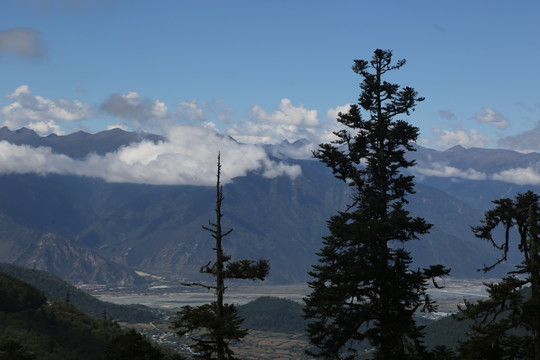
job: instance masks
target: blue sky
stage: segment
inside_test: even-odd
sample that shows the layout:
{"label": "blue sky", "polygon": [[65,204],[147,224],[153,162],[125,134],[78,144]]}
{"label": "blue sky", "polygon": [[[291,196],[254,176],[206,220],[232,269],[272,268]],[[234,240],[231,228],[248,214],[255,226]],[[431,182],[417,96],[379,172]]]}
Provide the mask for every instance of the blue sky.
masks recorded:
{"label": "blue sky", "polygon": [[336,125],[335,114],[358,98],[360,78],[350,69],[354,59],[369,59],[376,48],[391,49],[396,59],[406,58],[407,64],[388,79],[412,87],[426,98],[408,120],[420,128],[420,145],[443,150],[458,144],[467,147],[502,147],[522,151],[540,151],[540,40],[540,2],[531,0],[505,1],[295,1],[65,0],[3,0],[0,4],[0,124],[13,130],[26,126],[45,136],[50,133],[65,134],[80,130],[93,133],[117,126],[124,129],[176,135],[178,147],[186,136],[192,136],[202,129],[233,137],[242,143],[258,145],[307,139],[314,144],[328,140]]}

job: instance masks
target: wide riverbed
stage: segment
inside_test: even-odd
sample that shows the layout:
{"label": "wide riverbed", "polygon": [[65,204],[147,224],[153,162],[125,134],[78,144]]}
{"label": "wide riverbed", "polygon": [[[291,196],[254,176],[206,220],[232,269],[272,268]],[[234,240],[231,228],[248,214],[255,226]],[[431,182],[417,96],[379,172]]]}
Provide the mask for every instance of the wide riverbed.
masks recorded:
{"label": "wide riverbed", "polygon": [[[183,291],[168,292],[166,288],[153,290],[143,293],[134,293],[124,294],[117,291],[109,293],[93,293],[93,295],[101,300],[123,305],[132,304],[139,304],[161,309],[174,310],[186,305],[194,306],[209,303],[215,300],[213,291],[207,291],[190,287]],[[438,311],[453,312],[457,310],[457,305],[463,303],[464,298],[472,300],[486,297],[484,282],[490,282],[486,279],[447,279],[443,289],[430,288],[428,291],[440,306]],[[282,298],[302,302],[302,298],[309,294],[310,290],[306,283],[300,284],[278,285],[262,285],[232,286],[226,290],[225,299],[227,303],[233,303],[239,305],[245,304],[260,297],[268,296]]]}
{"label": "wide riverbed", "polygon": [[[201,290],[194,288],[189,288],[184,291],[176,292],[167,292],[167,289],[138,294],[104,293],[93,293],[92,295],[104,301],[123,305],[132,304],[139,304],[148,306],[153,308],[170,309],[176,309],[186,305],[190,305],[194,306],[209,303],[215,300],[214,291],[209,291]],[[268,296],[288,299],[299,302],[309,293],[309,287],[305,284],[292,284],[288,285],[233,286],[227,289],[225,295],[226,302],[235,304],[242,305],[261,297]]]}

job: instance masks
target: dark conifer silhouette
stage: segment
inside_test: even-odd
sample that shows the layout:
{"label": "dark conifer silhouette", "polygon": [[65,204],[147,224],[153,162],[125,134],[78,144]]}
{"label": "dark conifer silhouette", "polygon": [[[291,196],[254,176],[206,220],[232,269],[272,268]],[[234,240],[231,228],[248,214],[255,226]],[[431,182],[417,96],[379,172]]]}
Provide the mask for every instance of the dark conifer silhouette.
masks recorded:
{"label": "dark conifer silhouette", "polygon": [[[502,253],[500,257],[494,264],[484,266],[482,270],[487,272],[506,260],[509,250],[514,246],[523,256],[523,262],[499,283],[486,284],[489,298],[477,302],[465,301],[465,305],[460,308],[464,314],[457,319],[468,318],[474,320],[469,339],[460,345],[460,350],[464,359],[540,359],[540,197],[531,190],[523,194],[519,194],[513,199],[505,198],[494,201],[495,207],[487,211],[481,225],[471,229],[478,238],[486,240]],[[503,230],[503,242],[497,241],[493,237],[499,227]],[[514,238],[518,241],[514,244],[510,241]]]}
{"label": "dark conifer silhouette", "polygon": [[[402,174],[401,170],[413,166],[415,162],[404,159],[405,151],[414,151],[412,143],[417,139],[418,129],[398,117],[410,115],[416,104],[424,99],[412,88],[390,83],[383,79],[389,71],[398,69],[405,64],[405,59],[392,64],[392,51],[375,50],[371,61],[354,60],[353,70],[363,78],[358,105],[351,105],[348,113],[339,113],[337,121],[347,128],[334,133],[338,140],[320,145],[314,156],[331,168],[335,176],[349,185],[352,191],[351,204],[328,221],[329,236],[324,238],[324,245],[318,254],[319,262],[310,273],[313,279],[309,284],[312,291],[305,299],[304,317],[309,320],[307,333],[313,346],[308,352],[312,356],[329,359],[351,359],[357,356],[357,343],[367,340],[375,350],[373,359],[415,359],[426,352],[421,343],[421,328],[414,323],[413,314],[419,310],[434,311],[435,304],[426,292],[428,281],[448,274],[449,270],[438,264],[422,270],[411,270],[412,257],[401,245],[428,232],[431,226],[421,218],[412,218],[404,207],[407,202],[406,195],[413,192],[413,177]],[[367,119],[363,119],[362,112],[367,113]]]}
{"label": "dark conifer silhouette", "polygon": [[223,190],[220,179],[221,173],[221,158],[218,154],[217,174],[216,215],[215,223],[210,221],[208,226],[203,226],[203,229],[209,232],[215,241],[214,249],[216,254],[215,262],[210,261],[206,265],[202,266],[200,272],[212,275],[215,280],[215,285],[208,285],[200,283],[192,283],[187,285],[199,286],[216,291],[216,302],[199,306],[184,306],[178,313],[179,319],[172,323],[179,336],[189,335],[193,342],[193,346],[198,352],[197,357],[205,359],[236,359],[230,347],[231,343],[242,339],[247,334],[247,330],[240,328],[243,320],[237,313],[237,309],[233,304],[224,304],[225,279],[235,279],[264,280],[269,272],[269,264],[267,260],[260,260],[256,261],[248,260],[231,261],[231,256],[225,254],[223,247],[223,239],[231,233],[233,229],[223,230],[222,225],[223,212],[222,214]]}

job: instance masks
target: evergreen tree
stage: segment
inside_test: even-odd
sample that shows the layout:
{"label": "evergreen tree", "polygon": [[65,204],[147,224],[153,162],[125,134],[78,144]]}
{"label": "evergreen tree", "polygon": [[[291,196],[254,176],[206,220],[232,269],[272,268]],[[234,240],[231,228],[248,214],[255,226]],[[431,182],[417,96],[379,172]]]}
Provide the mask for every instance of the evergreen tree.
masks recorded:
{"label": "evergreen tree", "polygon": [[[418,102],[423,100],[412,87],[401,87],[383,80],[387,72],[401,68],[405,63],[405,59],[392,64],[392,52],[377,49],[370,61],[354,60],[353,71],[363,77],[358,105],[351,105],[348,113],[339,113],[337,121],[347,128],[334,133],[338,140],[320,145],[314,156],[331,168],[335,176],[349,185],[352,191],[352,203],[328,221],[330,235],[324,238],[322,250],[318,253],[319,262],[309,274],[314,278],[309,284],[312,291],[305,299],[304,315],[309,321],[307,333],[313,346],[307,353],[313,356],[329,359],[352,359],[358,355],[357,343],[368,341],[375,350],[374,359],[412,359],[427,354],[421,343],[422,337],[421,328],[414,323],[413,315],[417,310],[435,311],[435,304],[426,292],[429,279],[437,285],[435,278],[449,274],[449,270],[440,265],[421,270],[411,270],[411,255],[402,247],[403,243],[428,232],[431,226],[423,218],[412,218],[404,207],[407,202],[406,195],[413,192],[413,177],[404,175],[399,171],[413,166],[415,162],[404,159],[405,151],[415,151],[412,144],[417,138],[419,129],[396,117],[408,116]],[[361,113],[362,109],[369,116],[365,120]]]}
{"label": "evergreen tree", "polygon": [[[495,207],[487,211],[481,225],[471,228],[478,238],[486,240],[501,251],[501,255],[494,264],[482,267],[485,273],[507,260],[508,251],[514,245],[523,255],[523,262],[499,283],[486,284],[489,298],[475,302],[466,301],[464,306],[459,308],[464,314],[457,319],[467,318],[474,320],[468,340],[460,344],[460,351],[463,358],[472,359],[531,359],[540,360],[540,197],[531,191],[517,195],[514,200],[505,198],[494,201]],[[502,228],[504,236],[503,242],[498,242],[492,237],[497,228]],[[512,245],[509,241],[516,235],[518,244]]]}
{"label": "evergreen tree", "polygon": [[33,360],[37,358],[31,353],[28,353],[21,344],[14,340],[4,340],[0,345],[0,360]]}
{"label": "evergreen tree", "polygon": [[199,351],[198,357],[205,359],[236,359],[230,347],[231,342],[238,341],[247,335],[247,330],[240,328],[243,320],[238,314],[237,308],[231,304],[224,304],[225,279],[235,279],[264,280],[269,271],[269,265],[267,260],[258,260],[257,262],[250,260],[231,261],[231,256],[225,254],[223,248],[223,239],[231,233],[232,229],[224,231],[221,223],[223,215],[221,207],[224,199],[222,186],[220,182],[221,168],[220,154],[218,157],[217,173],[216,216],[215,223],[209,221],[209,226],[203,226],[203,229],[209,232],[215,241],[215,248],[216,258],[214,264],[209,263],[201,267],[200,272],[212,275],[215,280],[215,285],[210,286],[200,283],[188,284],[215,290],[216,294],[216,301],[210,304],[205,304],[197,307],[185,306],[178,312],[179,319],[172,323],[179,336],[189,335],[194,342],[193,346]]}
{"label": "evergreen tree", "polygon": [[431,351],[431,355],[430,355],[432,360],[455,360],[457,359],[454,350],[442,345],[438,345]]}
{"label": "evergreen tree", "polygon": [[107,347],[101,357],[101,360],[160,360],[165,359],[165,356],[159,348],[143,336],[133,329],[130,329],[125,332],[115,337]]}

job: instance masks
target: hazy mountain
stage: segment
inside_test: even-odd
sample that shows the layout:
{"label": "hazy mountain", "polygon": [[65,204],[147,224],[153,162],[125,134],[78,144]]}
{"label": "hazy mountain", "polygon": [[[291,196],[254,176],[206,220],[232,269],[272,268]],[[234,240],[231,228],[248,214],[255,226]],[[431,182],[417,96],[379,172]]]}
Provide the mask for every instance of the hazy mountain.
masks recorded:
{"label": "hazy mountain", "polygon": [[510,150],[473,148],[467,149],[457,145],[443,152],[417,146],[417,152],[409,153],[409,157],[416,159],[418,164],[412,171],[416,177],[416,181],[438,189],[464,201],[474,207],[484,210],[492,207],[491,201],[504,197],[510,197],[517,193],[540,189],[540,153],[529,153],[525,154]]}
{"label": "hazy mountain", "polygon": [[[13,259],[28,259],[25,264],[41,268],[42,259],[50,259],[47,269],[73,281],[76,277],[68,274],[70,269],[87,267],[76,265],[76,258],[86,259],[88,264],[95,263],[96,273],[79,271],[78,275],[99,281],[133,282],[138,281],[126,269],[140,269],[189,277],[197,276],[198,267],[212,259],[212,238],[200,227],[214,217],[215,191],[214,186],[164,186],[112,183],[93,178],[55,175],[0,175],[0,210],[19,227],[18,241],[0,232],[0,248],[4,261],[17,262]],[[337,210],[344,209],[348,198],[346,185],[333,178],[330,170],[316,160],[287,160],[300,166],[303,173],[292,181],[290,177],[265,178],[256,174],[237,178],[224,188],[224,225],[235,230],[225,241],[225,249],[235,258],[268,258],[271,264],[270,281],[304,281],[321,245],[321,237],[327,234],[326,222]],[[476,269],[494,260],[493,250],[485,243],[475,238],[469,228],[476,224],[492,200],[530,189],[540,192],[539,186],[518,185],[498,180],[495,175],[507,170],[534,166],[540,162],[540,154],[524,154],[508,151],[454,148],[442,152],[419,147],[413,155],[418,161],[416,194],[410,197],[409,208],[414,215],[424,217],[434,225],[430,234],[407,245],[419,267],[440,262],[450,267],[454,276],[478,276]],[[44,139],[54,138],[56,151],[73,157],[109,149],[117,149],[132,141],[140,141],[144,136],[117,130],[92,135],[84,134],[42,138],[25,129],[12,132],[0,129],[1,136],[7,141],[34,146]],[[305,153],[307,143],[300,141],[267,148],[270,153],[281,158],[294,153]],[[73,136],[77,136],[78,155],[74,155]],[[97,277],[97,272],[105,268],[110,275]],[[510,266],[518,260],[511,257],[506,265]],[[158,137],[148,137],[153,141],[159,141]]]}
{"label": "hazy mountain", "polygon": [[139,285],[144,283],[144,279],[138,276],[133,270],[126,266],[110,261],[89,248],[56,233],[42,230],[37,230],[17,224],[6,214],[0,212],[0,261],[23,266],[32,269],[38,269],[47,271],[57,275],[73,283],[81,283],[86,282],[93,283],[123,285]]}
{"label": "hazy mountain", "polygon": [[144,133],[127,132],[118,128],[93,134],[80,131],[67,135],[59,136],[54,134],[44,137],[42,137],[32,130],[26,128],[22,128],[18,130],[12,131],[3,126],[0,130],[0,141],[4,140],[17,145],[29,145],[33,147],[47,147],[51,148],[53,152],[66,155],[75,159],[81,159],[91,153],[95,153],[101,155],[118,150],[120,147],[145,140],[156,142],[164,140],[162,136]]}
{"label": "hazy mountain", "polygon": [[439,151],[418,146],[416,151],[410,155],[417,160],[419,164],[436,163],[442,163],[460,169],[472,169],[486,173],[496,173],[506,169],[522,167],[523,168],[540,162],[540,153],[520,153],[512,150],[502,149],[471,148],[467,149],[458,145],[443,151]]}

